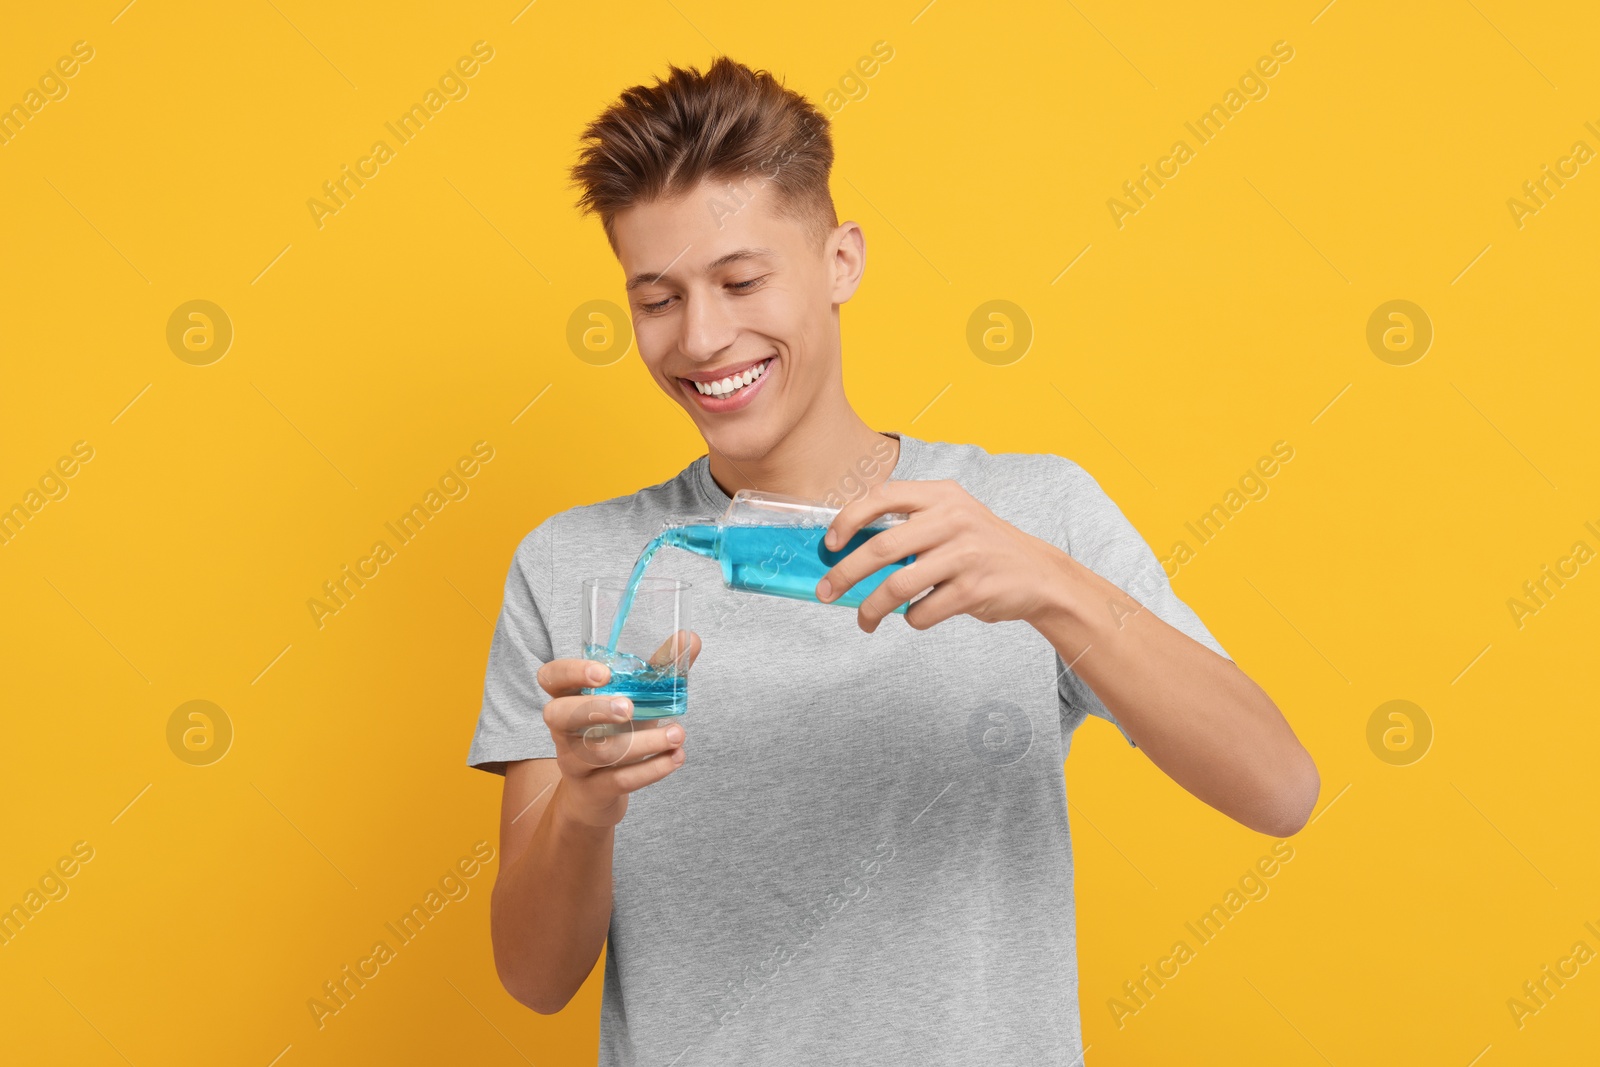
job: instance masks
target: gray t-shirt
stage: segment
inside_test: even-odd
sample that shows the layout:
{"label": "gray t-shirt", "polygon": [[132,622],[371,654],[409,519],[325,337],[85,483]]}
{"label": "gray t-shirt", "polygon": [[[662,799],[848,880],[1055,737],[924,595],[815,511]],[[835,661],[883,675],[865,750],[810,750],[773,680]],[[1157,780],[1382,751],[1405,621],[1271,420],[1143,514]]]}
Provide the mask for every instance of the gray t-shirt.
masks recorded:
{"label": "gray t-shirt", "polygon": [[[859,630],[854,609],[729,590],[714,561],[663,548],[647,572],[693,582],[691,626],[704,643],[689,676],[687,762],[666,779],[635,792],[615,833],[613,907],[605,962],[598,1063],[603,1067],[850,1063],[887,1065],[1079,1064],[1081,1054],[1072,861],[1063,768],[1073,730],[1089,715],[1116,720],[1038,631],[1021,621],[987,624],[963,614],[919,632],[891,614],[872,635]],[[488,659],[484,699],[467,764],[503,775],[505,761],[554,756],[535,672],[548,659],[579,655],[580,582],[587,576],[624,576],[663,522],[718,516],[729,502],[701,457],[672,479],[633,494],[552,515],[524,538],[514,554]],[[1061,548],[1207,648],[1226,653],[1171,588],[1151,549],[1091,476],[1074,462],[1052,454],[990,454],[976,445],[929,442],[896,433],[902,443],[894,480],[954,479],[1000,518]]]}

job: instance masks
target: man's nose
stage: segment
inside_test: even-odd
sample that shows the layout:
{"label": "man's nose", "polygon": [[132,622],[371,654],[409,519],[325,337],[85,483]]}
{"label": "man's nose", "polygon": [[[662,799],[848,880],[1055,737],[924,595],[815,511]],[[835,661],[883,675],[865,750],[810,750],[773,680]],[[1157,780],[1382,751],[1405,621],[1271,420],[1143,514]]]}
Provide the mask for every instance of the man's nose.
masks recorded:
{"label": "man's nose", "polygon": [[697,294],[684,297],[680,346],[687,356],[701,362],[709,361],[730,347],[737,336],[737,329],[727,308],[715,298]]}

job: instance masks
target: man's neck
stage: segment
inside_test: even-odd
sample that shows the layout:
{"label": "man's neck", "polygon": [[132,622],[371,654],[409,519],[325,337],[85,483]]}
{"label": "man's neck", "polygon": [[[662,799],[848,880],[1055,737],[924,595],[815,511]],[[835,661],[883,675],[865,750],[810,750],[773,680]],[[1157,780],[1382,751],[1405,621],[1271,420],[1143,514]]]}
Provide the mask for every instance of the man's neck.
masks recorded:
{"label": "man's neck", "polygon": [[751,488],[820,501],[833,497],[853,496],[861,490],[857,487],[874,485],[888,479],[897,465],[900,453],[900,440],[872,430],[852,409],[846,409],[846,418],[807,420],[796,426],[770,453],[758,460],[733,459],[721,452],[708,440],[708,463],[713,480],[730,496],[739,488]]}

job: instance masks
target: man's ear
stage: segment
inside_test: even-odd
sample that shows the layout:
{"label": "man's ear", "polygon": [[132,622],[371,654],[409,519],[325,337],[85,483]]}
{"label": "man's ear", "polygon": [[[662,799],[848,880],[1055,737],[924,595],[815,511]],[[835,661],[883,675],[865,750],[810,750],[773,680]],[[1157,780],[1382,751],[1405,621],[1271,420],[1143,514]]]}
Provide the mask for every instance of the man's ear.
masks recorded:
{"label": "man's ear", "polygon": [[825,245],[825,256],[832,280],[831,302],[835,304],[845,303],[851,298],[861,283],[865,266],[865,246],[864,233],[858,224],[853,221],[846,221],[836,228],[828,238]]}

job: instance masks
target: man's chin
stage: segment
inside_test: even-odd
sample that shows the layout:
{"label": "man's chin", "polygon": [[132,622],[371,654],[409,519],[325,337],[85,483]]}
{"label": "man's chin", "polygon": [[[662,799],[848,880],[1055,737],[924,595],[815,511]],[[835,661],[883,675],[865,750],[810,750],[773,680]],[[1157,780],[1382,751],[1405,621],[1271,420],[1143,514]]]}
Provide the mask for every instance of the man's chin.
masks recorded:
{"label": "man's chin", "polygon": [[749,425],[699,426],[700,430],[707,443],[709,449],[735,465],[762,463],[782,439],[783,433],[768,421],[741,420]]}

